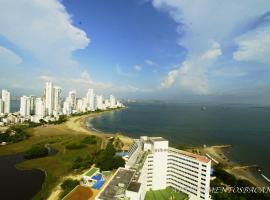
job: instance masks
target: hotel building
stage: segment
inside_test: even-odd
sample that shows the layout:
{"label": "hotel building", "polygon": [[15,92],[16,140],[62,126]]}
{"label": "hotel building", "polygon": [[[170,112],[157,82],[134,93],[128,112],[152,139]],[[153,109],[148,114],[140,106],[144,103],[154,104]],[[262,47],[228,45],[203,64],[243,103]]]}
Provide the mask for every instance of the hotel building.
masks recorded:
{"label": "hotel building", "polygon": [[105,200],[118,199],[119,197],[128,198],[131,200],[143,200],[147,191],[152,190],[157,190],[166,189],[166,187],[170,187],[177,191],[180,191],[188,194],[190,200],[209,200],[210,175],[211,165],[211,161],[206,157],[169,147],[169,142],[161,137],[149,137],[143,136],[139,139],[135,139],[128,152],[129,158],[127,161],[125,168],[119,168],[112,178],[104,187],[100,193],[96,198],[96,200]]}

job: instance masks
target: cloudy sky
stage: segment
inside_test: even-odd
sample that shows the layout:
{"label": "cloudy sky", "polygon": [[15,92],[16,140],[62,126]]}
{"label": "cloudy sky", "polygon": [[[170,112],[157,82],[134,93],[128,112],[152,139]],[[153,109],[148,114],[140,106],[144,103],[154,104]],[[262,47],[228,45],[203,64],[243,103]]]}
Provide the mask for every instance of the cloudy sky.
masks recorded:
{"label": "cloudy sky", "polygon": [[52,81],[63,88],[64,94],[69,90],[76,89],[79,94],[83,95],[87,88],[92,88],[105,95],[112,93],[120,97],[185,101],[202,101],[270,104],[270,0],[127,0],[61,0],[0,0],[0,88],[8,88],[14,95],[31,94],[41,95],[45,81]]}

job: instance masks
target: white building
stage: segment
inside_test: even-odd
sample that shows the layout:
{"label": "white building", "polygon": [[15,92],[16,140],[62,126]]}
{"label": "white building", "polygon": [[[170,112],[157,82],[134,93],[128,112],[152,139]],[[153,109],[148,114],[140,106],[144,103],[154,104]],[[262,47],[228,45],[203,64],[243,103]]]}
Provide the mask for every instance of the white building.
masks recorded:
{"label": "white building", "polygon": [[20,114],[22,117],[26,117],[30,116],[30,97],[24,96],[23,95],[20,99]]}
{"label": "white building", "polygon": [[30,98],[30,115],[34,115],[35,114],[35,110],[36,96],[31,95]]}
{"label": "white building", "polygon": [[102,95],[96,95],[95,98],[95,108],[101,110],[105,109],[104,108],[103,102],[103,98]]}
{"label": "white building", "polygon": [[40,97],[36,98],[35,105],[35,115],[40,118],[43,118],[45,115],[45,106],[43,101],[42,98],[38,98]]}
{"label": "white building", "polygon": [[116,100],[114,96],[112,95],[110,95],[110,108],[115,108],[116,106]]}
{"label": "white building", "polygon": [[94,92],[94,90],[92,89],[88,89],[86,96],[88,110],[92,110],[91,111],[95,110],[94,101],[94,95],[95,97]]}
{"label": "white building", "polygon": [[2,99],[0,97],[0,114],[3,114],[4,112],[4,104]]}
{"label": "white building", "polygon": [[[115,175],[107,184],[96,198],[96,200],[104,200],[115,199],[116,196],[120,196],[132,200],[143,200],[147,191],[154,190],[166,189],[166,187],[170,187],[177,191],[180,191],[188,194],[190,200],[209,200],[210,175],[211,165],[211,161],[206,157],[169,147],[168,145],[168,141],[160,137],[148,137],[144,136],[139,139],[135,140],[131,146],[129,152],[129,157],[125,168],[119,168]],[[122,194],[118,194],[120,190]]]}
{"label": "white building", "polygon": [[9,92],[6,90],[2,90],[2,94],[3,108],[3,113],[6,114],[10,113],[10,92]]}
{"label": "white building", "polygon": [[71,109],[74,110],[76,109],[76,92],[74,89],[73,91],[69,91],[68,97],[69,99],[68,100],[70,103]]}
{"label": "white building", "polygon": [[84,104],[83,99],[78,99],[77,101],[76,110],[79,112],[84,112],[85,111],[84,108]]}
{"label": "white building", "polygon": [[57,86],[56,85],[53,89],[54,94],[53,96],[54,100],[53,104],[54,108],[53,106],[53,111],[54,115],[56,115],[60,114],[61,110],[61,88]]}
{"label": "white building", "polygon": [[53,83],[51,82],[46,82],[45,93],[45,111],[46,115],[53,115],[54,101],[54,94]]}

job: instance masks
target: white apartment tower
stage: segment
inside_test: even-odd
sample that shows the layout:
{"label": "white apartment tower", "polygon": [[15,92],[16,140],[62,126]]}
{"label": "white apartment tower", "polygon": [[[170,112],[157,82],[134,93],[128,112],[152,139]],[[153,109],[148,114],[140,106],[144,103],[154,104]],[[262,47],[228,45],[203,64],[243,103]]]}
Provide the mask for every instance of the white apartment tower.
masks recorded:
{"label": "white apartment tower", "polygon": [[45,116],[45,108],[44,103],[42,99],[43,98],[36,98],[35,105],[35,115],[41,118]]}
{"label": "white apartment tower", "polygon": [[51,82],[46,82],[45,93],[45,109],[46,115],[51,115],[53,114],[54,102],[54,96],[53,83]]}
{"label": "white apartment tower", "polygon": [[76,108],[76,92],[74,89],[73,91],[69,91],[69,93],[68,97],[70,102],[71,108],[73,110],[77,109]]}
{"label": "white apartment tower", "polygon": [[94,101],[94,90],[92,89],[88,89],[86,96],[87,102],[88,106],[87,104],[88,109],[92,111],[95,110]]}
{"label": "white apartment tower", "polygon": [[96,95],[95,98],[96,102],[95,100],[95,108],[101,110],[105,109],[104,108],[103,103],[103,99],[102,95]]}
{"label": "white apartment tower", "polygon": [[3,108],[3,113],[6,114],[10,113],[10,92],[9,92],[6,90],[2,90],[2,94]]}
{"label": "white apartment tower", "polygon": [[0,97],[0,114],[4,113],[4,104],[2,99]]}
{"label": "white apartment tower", "polygon": [[36,96],[31,95],[30,98],[30,115],[34,115],[35,113],[35,108]]}
{"label": "white apartment tower", "polygon": [[56,86],[52,89],[54,90],[54,94],[53,99],[54,97],[54,102],[53,106],[54,104],[54,108],[53,110],[54,114],[59,114],[59,113],[61,110],[61,88],[57,86]]}
{"label": "white apartment tower", "polygon": [[26,117],[30,116],[30,108],[31,102],[30,97],[24,96],[23,95],[20,99],[20,115],[24,117]]}
{"label": "white apartment tower", "polygon": [[111,108],[115,108],[116,104],[116,100],[114,96],[112,95],[110,95],[110,106]]}

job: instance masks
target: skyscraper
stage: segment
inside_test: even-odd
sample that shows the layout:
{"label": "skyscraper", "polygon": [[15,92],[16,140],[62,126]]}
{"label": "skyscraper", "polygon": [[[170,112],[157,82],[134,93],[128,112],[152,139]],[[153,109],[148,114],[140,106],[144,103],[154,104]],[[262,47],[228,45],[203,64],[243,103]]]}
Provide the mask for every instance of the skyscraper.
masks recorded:
{"label": "skyscraper", "polygon": [[94,104],[94,90],[92,89],[88,89],[86,97],[88,106],[87,105],[88,109],[89,110],[94,110],[95,109]]}
{"label": "skyscraper", "polygon": [[74,90],[72,91],[70,91],[68,96],[71,106],[71,108],[72,110],[76,109],[76,91]]}
{"label": "skyscraper", "polygon": [[53,86],[52,82],[46,82],[45,93],[45,109],[46,115],[51,115],[53,114],[54,102],[54,97],[53,97],[54,95]]}
{"label": "skyscraper", "polygon": [[45,108],[44,103],[42,99],[43,98],[36,98],[35,105],[35,115],[39,117],[44,117],[45,113]]}
{"label": "skyscraper", "polygon": [[95,104],[95,108],[101,110],[104,108],[103,103],[103,99],[102,95],[96,95],[95,98],[96,99]]}
{"label": "skyscraper", "polygon": [[20,99],[20,115],[24,117],[30,116],[30,101],[31,103],[30,97],[24,96],[23,95]]}
{"label": "skyscraper", "polygon": [[116,100],[114,96],[112,95],[110,95],[110,106],[111,108],[115,108],[116,104]]}
{"label": "skyscraper", "polygon": [[9,92],[6,90],[2,90],[2,94],[3,108],[3,113],[7,114],[10,113],[10,92]]}
{"label": "skyscraper", "polygon": [[30,98],[30,115],[34,115],[35,113],[35,104],[36,96],[31,95]]}
{"label": "skyscraper", "polygon": [[0,114],[4,113],[3,112],[3,108],[4,110],[3,106],[4,108],[3,104],[4,106],[3,101],[0,97]]}
{"label": "skyscraper", "polygon": [[53,110],[55,114],[59,114],[59,113],[61,110],[61,88],[57,86],[56,86],[53,88],[54,92],[54,96],[53,94],[54,98],[54,101],[53,106],[54,104],[54,108]]}

